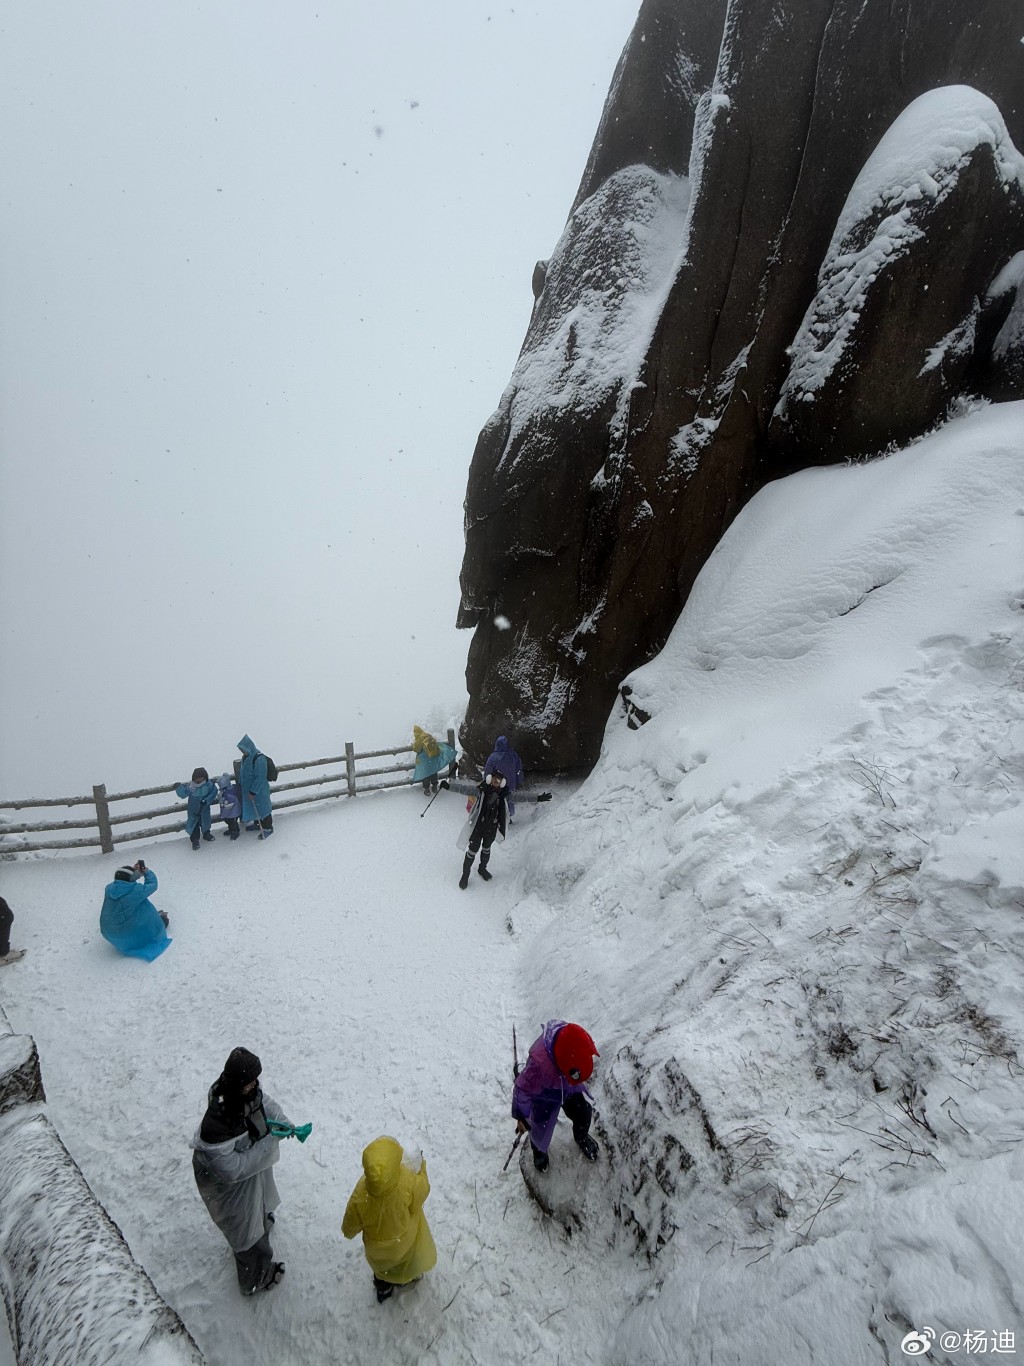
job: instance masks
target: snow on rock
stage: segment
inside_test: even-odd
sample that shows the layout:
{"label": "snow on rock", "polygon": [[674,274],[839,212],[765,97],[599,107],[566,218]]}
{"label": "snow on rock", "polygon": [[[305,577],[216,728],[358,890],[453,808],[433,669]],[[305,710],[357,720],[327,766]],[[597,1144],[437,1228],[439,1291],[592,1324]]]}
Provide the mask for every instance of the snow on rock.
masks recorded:
{"label": "snow on rock", "polygon": [[528,1138],[521,1144],[519,1156],[520,1173],[527,1190],[542,1212],[564,1231],[567,1237],[587,1228],[597,1210],[604,1207],[603,1174],[598,1165],[586,1162],[575,1144],[568,1125],[560,1123],[556,1128],[549,1150],[550,1165],[545,1172],[538,1172],[534,1165],[532,1149]]}
{"label": "snow on rock", "polygon": [[4,1114],[17,1105],[40,1103],[45,1101],[39,1066],[38,1054],[34,1041],[28,1035],[14,1035],[4,1015],[0,1010],[0,1115]]}
{"label": "snow on rock", "polygon": [[997,334],[992,346],[993,356],[1001,363],[1010,383],[1024,384],[1024,251],[1016,252],[988,289],[989,300],[998,300],[1010,292],[1013,296],[1008,313]]}
{"label": "snow on rock", "polygon": [[[1024,943],[1021,856],[1024,617],[1021,612],[1020,508],[1024,507],[1024,404],[1002,404],[962,418],[900,453],[864,466],[807,471],[766,487],[742,512],[706,566],[663,653],[627,680],[647,724],[611,723],[599,766],[576,794],[531,831],[525,901],[511,913],[511,929],[523,939],[528,997],[538,1018],[554,1005],[589,1028],[602,1054],[594,1084],[610,1160],[606,1238],[654,1256],[662,1292],[627,1310],[610,1361],[670,1361],[680,1340],[691,1363],[876,1361],[914,1326],[1024,1331],[1018,1299],[1024,1256],[1012,1231],[1024,1216],[1024,1160],[1017,1145],[1024,1118],[1024,1029],[1019,982]],[[643,1172],[644,1233],[629,1211]]]}
{"label": "snow on rock", "polygon": [[0,1118],[0,1277],[17,1361],[25,1366],[149,1366],[202,1366],[203,1359],[177,1314],[160,1298],[148,1276],[134,1259],[120,1232],[97,1201],[45,1114],[21,1104]]}
{"label": "snow on rock", "polygon": [[794,403],[811,401],[844,359],[870,290],[880,276],[924,235],[916,206],[925,200],[938,206],[957,186],[960,173],[980,146],[991,148],[1000,184],[1024,189],[1024,159],[1014,146],[997,106],[983,94],[966,86],[952,86],[926,92],[913,101],[888,130],[854,182],[836,226],[818,278],[818,290],[790,349],[791,366],[775,412],[782,415]]}
{"label": "snow on rock", "polygon": [[[609,176],[592,195],[575,209],[549,262],[540,302],[506,393],[510,421],[503,460],[515,461],[524,431],[550,408],[572,408],[582,413],[591,411],[635,379],[672,280],[689,200],[688,178],[658,173],[646,166],[633,164]],[[567,311],[562,301],[572,298],[577,302]]]}

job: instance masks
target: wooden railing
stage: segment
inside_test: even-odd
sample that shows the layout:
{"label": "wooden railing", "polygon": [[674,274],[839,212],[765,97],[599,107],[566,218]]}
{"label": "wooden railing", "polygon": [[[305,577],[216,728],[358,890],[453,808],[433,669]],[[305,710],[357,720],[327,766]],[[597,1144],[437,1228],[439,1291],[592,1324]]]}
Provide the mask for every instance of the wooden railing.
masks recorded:
{"label": "wooden railing", "polygon": [[[109,794],[104,784],[94,785],[91,796],[83,796],[0,801],[0,811],[18,811],[38,808],[90,806],[94,810],[87,820],[9,822],[0,819],[0,855],[82,848],[98,848],[104,853],[113,853],[117,845],[182,831],[187,803],[180,801],[153,809],[111,812],[111,805],[175,793],[176,783]],[[409,786],[416,760],[369,768],[356,767],[364,761],[413,753],[410,745],[357,753],[352,742],[346,742],[344,754],[278,765],[279,774],[343,765],[340,770],[289,782],[277,781],[271,785],[274,811],[367,792]],[[34,834],[62,833],[75,830],[95,831],[89,837],[40,841],[18,840],[13,837]],[[282,801],[280,794],[315,788],[314,794],[285,797]],[[151,822],[172,814],[178,820],[153,826]],[[455,733],[448,729],[447,742],[455,748]],[[367,781],[393,774],[407,775],[382,781]]]}

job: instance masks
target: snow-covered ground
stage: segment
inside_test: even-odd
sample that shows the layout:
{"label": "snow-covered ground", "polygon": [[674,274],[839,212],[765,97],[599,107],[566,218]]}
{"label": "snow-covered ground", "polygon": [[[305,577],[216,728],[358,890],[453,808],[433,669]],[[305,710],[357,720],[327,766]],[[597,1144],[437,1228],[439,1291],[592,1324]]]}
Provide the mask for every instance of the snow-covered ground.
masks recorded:
{"label": "snow-covered ground", "polygon": [[[27,958],[0,975],[0,997],[15,1027],[37,1037],[53,1121],[136,1254],[213,1363],[522,1362],[807,1364],[900,1361],[906,1334],[934,1330],[932,1361],[1009,1361],[1024,1356],[1024,1099],[1022,967],[1024,944],[1024,404],[982,408],[898,454],[862,467],[811,470],[766,488],[741,515],[707,565],[665,651],[631,679],[634,701],[652,718],[637,731],[613,716],[599,766],[583,785],[525,813],[493,860],[494,883],[457,890],[462,800],[444,793],[422,821],[420,793],[384,794],[281,818],[274,839],[191,849],[183,838],[142,852],[158,873],[175,944],[152,966],[119,958],[96,933],[100,897],[115,860],[92,857],[5,863],[1,878]],[[266,1088],[313,1137],[282,1152],[276,1252],[289,1263],[284,1285],[254,1304],[238,1298],[230,1256],[194,1191],[187,1146],[210,1082],[237,1043],[260,1053]],[[555,1015],[581,1021],[602,1049],[594,1084],[604,1151],[581,1231],[569,1239],[532,1206],[508,1154],[511,1022],[526,1047],[540,1022]],[[434,1187],[427,1208],[440,1259],[426,1281],[378,1309],[359,1247],[342,1242],[338,1226],[366,1141],[385,1131],[425,1151]]]}

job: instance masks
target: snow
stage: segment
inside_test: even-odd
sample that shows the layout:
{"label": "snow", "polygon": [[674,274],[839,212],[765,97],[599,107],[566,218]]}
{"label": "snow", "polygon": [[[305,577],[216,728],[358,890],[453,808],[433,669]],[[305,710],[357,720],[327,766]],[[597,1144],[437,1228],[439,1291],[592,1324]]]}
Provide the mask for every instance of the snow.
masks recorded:
{"label": "snow", "polygon": [[[792,401],[811,401],[844,357],[868,291],[877,276],[924,234],[916,222],[915,205],[926,198],[939,203],[956,187],[959,171],[981,145],[991,146],[1002,184],[1024,183],[1024,159],[1014,146],[998,108],[990,99],[968,86],[950,86],[929,91],[915,99],[891,125],[857,176],[841,212],[819,274],[817,292],[790,347],[791,367],[775,410],[781,416]],[[939,357],[925,361],[925,370],[939,363]],[[956,345],[967,345],[965,338],[957,337]]]}
{"label": "snow", "polygon": [[997,276],[988,290],[989,298],[997,298],[1010,291],[1014,290],[1014,298],[1008,315],[993,344],[993,354],[1000,360],[1013,348],[1024,344],[1024,289],[1020,288],[1024,280],[1024,252],[1017,252]]}
{"label": "snow", "polygon": [[928,350],[925,361],[919,372],[919,376],[940,367],[947,358],[957,358],[970,355],[974,349],[977,323],[981,308],[980,301],[975,297],[970,313],[933,347]]}
{"label": "snow", "polygon": [[626,394],[636,378],[672,281],[689,200],[689,181],[684,177],[658,173],[644,165],[631,165],[611,175],[572,214],[548,264],[545,294],[557,300],[576,297],[577,301],[568,312],[540,310],[506,390],[502,405],[511,403],[507,451],[515,437],[550,408],[570,408],[585,414],[612,396]]}
{"label": "snow", "polygon": [[[895,1361],[908,1331],[1011,1333],[1024,1351],[1022,1000],[1024,776],[1024,403],[982,407],[899,453],[863,466],[809,470],[765,488],[739,516],[707,564],[663,653],[628,680],[649,722],[634,731],[615,713],[595,773],[522,814],[491,861],[495,881],[457,890],[463,799],[444,792],[425,817],[419,791],[379,794],[280,819],[271,843],[221,841],[194,854],[181,838],[141,852],[157,870],[175,944],[153,966],[117,957],[96,934],[101,888],[116,860],[90,857],[4,863],[2,883],[26,958],[0,975],[1,997],[15,1028],[37,1038],[52,1120],[144,1267],[215,1366],[264,1361],[519,1363],[524,1359],[746,1366]],[[306,1145],[285,1144],[276,1174],[283,1201],[273,1241],[289,1272],[280,1288],[253,1304],[238,1297],[230,1255],[195,1194],[186,1148],[210,1081],[238,1042],[261,1055],[267,1092],[314,1132]],[[541,1216],[510,1164],[510,1024],[517,1023],[521,1057],[543,1020],[578,1019],[601,1048],[593,1085],[602,1153],[573,1237]],[[379,1309],[360,1250],[338,1231],[363,1144],[384,1132],[425,1153],[433,1188],[425,1209],[439,1250],[437,1269]],[[975,1348],[932,1359],[1006,1361],[1015,1357]]]}

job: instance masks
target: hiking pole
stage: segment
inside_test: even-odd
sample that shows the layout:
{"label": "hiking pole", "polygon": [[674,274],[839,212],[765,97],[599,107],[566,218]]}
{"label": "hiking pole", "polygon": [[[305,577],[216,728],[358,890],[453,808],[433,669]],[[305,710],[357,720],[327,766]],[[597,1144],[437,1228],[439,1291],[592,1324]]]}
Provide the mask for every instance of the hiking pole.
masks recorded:
{"label": "hiking pole", "polygon": [[[518,1132],[509,1154],[501,1171],[506,1171],[526,1131],[522,1130]],[[514,1078],[518,1077],[520,1069],[518,1061],[516,1031],[514,1023],[512,1027],[513,1039],[513,1074]]]}
{"label": "hiking pole", "polygon": [[524,1136],[524,1131],[517,1134],[509,1154],[501,1171],[506,1171],[512,1159]]}
{"label": "hiking pole", "polygon": [[448,785],[447,779],[439,784],[438,790],[432,796],[430,801],[424,811],[420,813],[420,818],[423,818],[443,788],[447,791]]}

